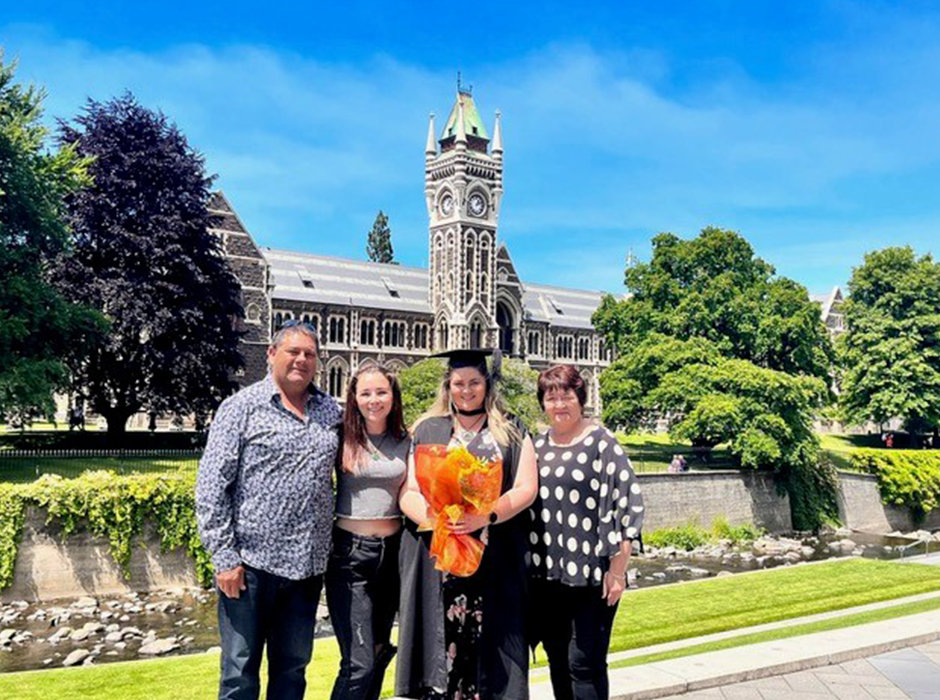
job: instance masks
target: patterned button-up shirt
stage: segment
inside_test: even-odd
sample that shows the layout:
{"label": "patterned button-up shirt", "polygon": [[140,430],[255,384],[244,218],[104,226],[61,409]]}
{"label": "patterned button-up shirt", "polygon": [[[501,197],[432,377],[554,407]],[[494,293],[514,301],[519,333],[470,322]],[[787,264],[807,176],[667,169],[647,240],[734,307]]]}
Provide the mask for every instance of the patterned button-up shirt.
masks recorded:
{"label": "patterned button-up shirt", "polygon": [[338,444],[339,408],[332,398],[312,387],[304,420],[284,407],[271,375],[223,401],[211,425],[207,445],[199,466],[196,490],[197,520],[202,543],[210,553],[217,573],[245,564],[288,579],[299,580],[325,571],[329,552],[334,503],[331,480]]}

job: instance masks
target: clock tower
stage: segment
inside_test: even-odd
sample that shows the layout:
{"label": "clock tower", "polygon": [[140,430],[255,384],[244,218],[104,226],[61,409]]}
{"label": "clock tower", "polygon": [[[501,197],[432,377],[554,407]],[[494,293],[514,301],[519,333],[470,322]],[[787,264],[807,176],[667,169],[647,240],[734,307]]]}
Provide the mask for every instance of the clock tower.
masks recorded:
{"label": "clock tower", "polygon": [[437,352],[445,350],[496,346],[499,339],[496,308],[496,244],[498,216],[503,188],[503,154],[499,114],[497,110],[492,142],[488,136],[469,89],[458,85],[456,100],[440,137],[436,138],[433,113],[430,118],[426,150],[425,194],[429,218],[429,298],[434,320],[433,348]]}

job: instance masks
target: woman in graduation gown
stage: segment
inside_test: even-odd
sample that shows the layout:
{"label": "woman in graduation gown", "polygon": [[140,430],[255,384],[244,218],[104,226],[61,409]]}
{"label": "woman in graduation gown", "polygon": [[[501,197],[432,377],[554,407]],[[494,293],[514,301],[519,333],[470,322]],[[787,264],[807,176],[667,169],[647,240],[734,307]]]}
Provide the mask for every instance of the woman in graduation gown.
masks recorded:
{"label": "woman in graduation gown", "polygon": [[[413,444],[463,446],[480,458],[503,460],[502,490],[494,511],[488,516],[467,514],[452,530],[458,534],[473,534],[487,542],[479,569],[470,577],[457,577],[437,571],[429,554],[430,532],[418,532],[418,527],[430,523],[429,507],[419,489],[412,455],[400,508],[407,517],[401,544],[401,595],[396,695],[424,700],[525,700],[528,696],[528,662],[525,631],[526,574],[525,557],[529,524],[526,510],[536,497],[537,481],[534,447],[521,422],[503,413],[498,396],[499,350],[460,350],[440,354],[448,359],[448,367],[435,404],[414,425]],[[492,369],[487,369],[486,356],[493,354]]]}

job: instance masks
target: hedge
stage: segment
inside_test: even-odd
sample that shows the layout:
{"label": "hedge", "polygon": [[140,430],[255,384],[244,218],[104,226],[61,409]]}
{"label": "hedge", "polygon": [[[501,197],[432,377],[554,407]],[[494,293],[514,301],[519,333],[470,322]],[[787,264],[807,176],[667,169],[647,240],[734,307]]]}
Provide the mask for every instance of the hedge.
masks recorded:
{"label": "hedge", "polygon": [[852,459],[853,466],[859,470],[877,475],[883,502],[892,505],[909,507],[917,516],[922,516],[936,508],[940,502],[940,450],[906,450],[862,449],[853,454]]}
{"label": "hedge", "polygon": [[108,539],[110,552],[126,576],[136,538],[141,534],[145,520],[153,523],[160,538],[161,550],[167,551],[181,547],[194,559],[197,577],[202,584],[208,586],[212,580],[210,558],[200,543],[196,525],[194,492],[195,473],[117,475],[112,472],[95,471],[70,480],[48,474],[29,484],[0,484],[0,590],[12,584],[17,550],[21,536],[26,508],[32,506],[46,510],[48,524],[58,523],[65,537],[82,529]]}

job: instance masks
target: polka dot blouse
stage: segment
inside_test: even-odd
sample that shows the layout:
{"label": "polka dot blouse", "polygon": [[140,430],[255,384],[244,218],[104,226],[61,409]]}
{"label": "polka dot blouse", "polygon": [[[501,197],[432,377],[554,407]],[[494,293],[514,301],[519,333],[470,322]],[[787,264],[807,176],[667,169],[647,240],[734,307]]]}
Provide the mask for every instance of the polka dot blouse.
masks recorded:
{"label": "polka dot blouse", "polygon": [[539,435],[535,442],[539,472],[539,494],[529,511],[532,527],[527,559],[534,576],[562,582],[574,586],[600,585],[609,565],[609,559],[619,553],[621,541],[639,538],[644,512],[643,501],[638,482],[626,454],[609,430],[599,425],[577,443],[561,446],[552,443],[547,433]]}

